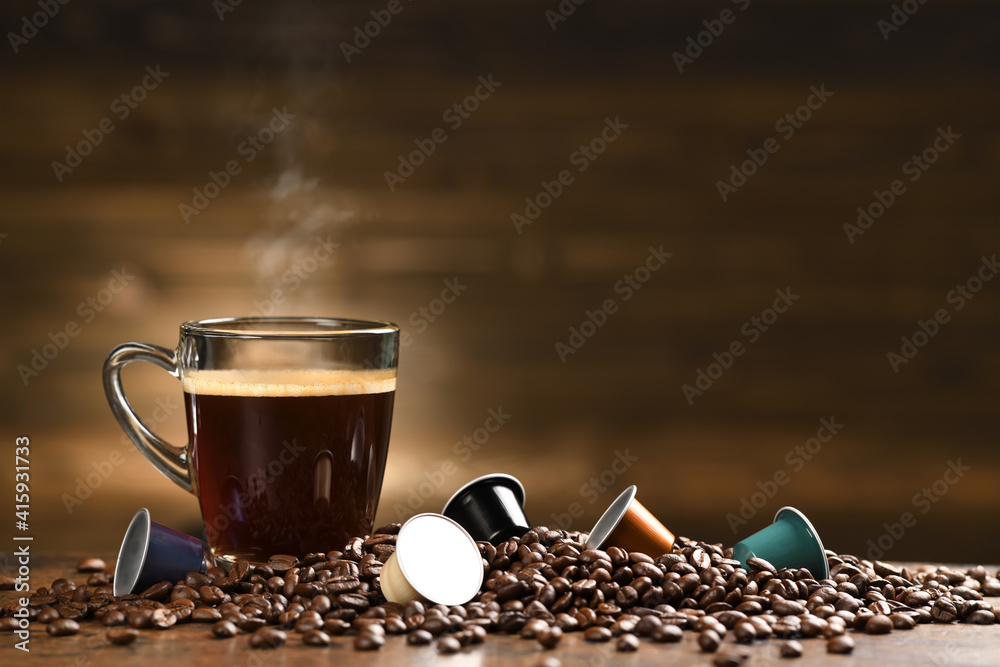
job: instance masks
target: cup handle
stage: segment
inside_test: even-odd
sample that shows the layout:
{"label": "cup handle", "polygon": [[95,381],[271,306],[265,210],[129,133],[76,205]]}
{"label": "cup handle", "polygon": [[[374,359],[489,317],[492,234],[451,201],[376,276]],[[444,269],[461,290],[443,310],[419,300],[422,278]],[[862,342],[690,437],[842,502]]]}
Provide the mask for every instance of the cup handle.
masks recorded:
{"label": "cup handle", "polygon": [[124,393],[121,378],[121,369],[131,361],[148,361],[166,370],[173,376],[180,377],[174,352],[162,347],[146,343],[130,342],[115,347],[105,361],[103,368],[103,385],[107,399],[112,411],[122,428],[142,454],[166,476],[186,491],[194,493],[187,461],[186,448],[176,447],[153,433],[138,417]]}

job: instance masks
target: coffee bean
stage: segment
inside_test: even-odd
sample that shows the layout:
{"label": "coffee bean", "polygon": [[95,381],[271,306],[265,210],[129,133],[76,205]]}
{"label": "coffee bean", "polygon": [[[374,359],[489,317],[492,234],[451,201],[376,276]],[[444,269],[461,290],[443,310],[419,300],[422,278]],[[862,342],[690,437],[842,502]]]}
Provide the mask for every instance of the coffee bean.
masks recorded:
{"label": "coffee bean", "polygon": [[372,632],[363,632],[355,637],[353,644],[355,650],[360,651],[365,651],[378,650],[384,645],[385,641],[384,635],[380,635]]}
{"label": "coffee bean", "polygon": [[[60,618],[59,612],[49,606],[39,611],[36,620],[41,623],[50,623]],[[124,618],[122,614],[123,623],[124,622]]]}
{"label": "coffee bean", "polygon": [[75,620],[63,618],[61,618],[49,623],[46,627],[47,633],[53,636],[68,636],[77,634],[80,630],[80,626]]}
{"label": "coffee bean", "polygon": [[126,612],[126,618],[131,626],[138,629],[143,629],[152,627],[152,620],[153,610],[148,608],[131,608],[135,610],[130,619],[128,610]]}
{"label": "coffee bean", "polygon": [[230,638],[235,636],[238,631],[237,626],[233,623],[227,620],[220,620],[212,626],[211,631],[214,636],[220,638]]}
{"label": "coffee bean", "polygon": [[849,635],[841,635],[832,638],[827,641],[827,652],[837,654],[847,654],[853,651],[855,644],[854,640]]}
{"label": "coffee bean", "polygon": [[972,612],[965,620],[966,623],[981,625],[990,625],[998,622],[995,613],[982,609]]}
{"label": "coffee bean", "polygon": [[558,645],[564,632],[557,626],[550,626],[539,632],[536,636],[538,642],[544,649],[553,649]]}
{"label": "coffee bean", "polygon": [[430,644],[433,640],[433,635],[428,631],[421,629],[417,629],[408,633],[406,640],[409,645],[425,645]]}
{"label": "coffee bean", "polygon": [[748,657],[748,653],[730,649],[718,653],[713,658],[712,664],[716,667],[738,667],[744,663]]}
{"label": "coffee bean", "polygon": [[615,647],[617,652],[634,652],[638,650],[640,643],[639,638],[633,634],[627,633],[621,635],[616,641]]}
{"label": "coffee bean", "polygon": [[152,627],[159,629],[166,629],[176,624],[177,620],[175,613],[170,610],[161,608],[153,610],[150,620]]}
{"label": "coffee bean", "polygon": [[787,658],[796,658],[801,656],[803,651],[803,646],[798,640],[784,640],[779,646],[780,656]]}
{"label": "coffee bean", "polygon": [[239,629],[245,632],[252,633],[267,626],[267,622],[265,619],[258,617],[246,617],[239,620],[236,624]]}
{"label": "coffee bean", "polygon": [[888,616],[881,614],[877,614],[868,619],[864,627],[865,634],[887,634],[891,632],[893,628],[893,622]]}
{"label": "coffee bean", "polygon": [[319,629],[313,629],[304,633],[302,639],[303,643],[310,646],[327,646],[332,642],[330,635]]}
{"label": "coffee bean", "polygon": [[283,645],[286,640],[286,634],[282,631],[275,628],[263,627],[253,632],[250,637],[249,644],[251,648],[266,649],[273,649]]}
{"label": "coffee bean", "polygon": [[776,576],[777,570],[772,564],[765,560],[757,557],[749,557],[746,562],[751,572],[766,572]]}
{"label": "coffee bean", "polygon": [[683,634],[682,629],[676,625],[664,623],[657,627],[651,632],[650,637],[654,642],[663,643],[671,643],[681,641]]}
{"label": "coffee bean", "polygon": [[127,645],[136,641],[140,634],[138,630],[130,627],[111,627],[106,630],[106,638],[111,644],[118,645]]}
{"label": "coffee bean", "polygon": [[609,628],[597,626],[588,627],[584,632],[584,640],[590,642],[606,642],[611,640],[612,634]]}
{"label": "coffee bean", "polygon": [[162,581],[152,585],[140,594],[140,598],[159,601],[164,601],[168,599],[173,588],[173,584],[167,581]]}
{"label": "coffee bean", "polygon": [[940,623],[951,623],[958,619],[958,614],[954,602],[946,598],[937,598],[931,606],[930,612],[934,621]]}
{"label": "coffee bean", "polygon": [[106,569],[106,563],[101,558],[91,557],[80,561],[77,565],[77,571],[83,573],[89,573],[104,572]]}
{"label": "coffee bean", "polygon": [[296,566],[297,558],[293,556],[284,554],[277,554],[272,556],[268,560],[267,565],[273,573],[281,575]]}
{"label": "coffee bean", "polygon": [[221,619],[222,616],[219,610],[211,607],[198,607],[193,609],[190,617],[191,621],[198,623],[213,623]]}
{"label": "coffee bean", "polygon": [[699,634],[698,641],[700,649],[704,652],[714,652],[719,648],[721,641],[720,637],[714,630],[706,629]]}

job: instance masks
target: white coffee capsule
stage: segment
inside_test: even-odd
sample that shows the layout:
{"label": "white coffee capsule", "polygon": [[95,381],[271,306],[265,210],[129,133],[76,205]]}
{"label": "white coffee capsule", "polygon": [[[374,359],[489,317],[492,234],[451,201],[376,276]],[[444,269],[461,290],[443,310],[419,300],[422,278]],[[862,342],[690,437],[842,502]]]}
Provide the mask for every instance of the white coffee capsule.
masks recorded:
{"label": "white coffee capsule", "polygon": [[380,578],[382,593],[388,601],[403,604],[415,600],[447,605],[461,605],[471,600],[479,591],[484,577],[483,561],[477,544],[464,528],[454,521],[440,514],[427,513],[414,516],[401,526],[396,541],[396,548],[384,565]]}

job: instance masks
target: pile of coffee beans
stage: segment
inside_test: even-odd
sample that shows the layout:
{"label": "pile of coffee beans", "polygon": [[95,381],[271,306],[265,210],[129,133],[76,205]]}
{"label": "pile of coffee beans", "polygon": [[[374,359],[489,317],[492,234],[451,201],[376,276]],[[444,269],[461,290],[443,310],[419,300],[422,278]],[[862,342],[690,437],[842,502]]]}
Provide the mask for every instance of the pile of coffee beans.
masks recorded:
{"label": "pile of coffee beans", "polygon": [[[146,629],[168,629],[180,623],[206,623],[206,635],[224,640],[248,634],[249,647],[272,650],[294,639],[307,646],[328,646],[336,635],[350,635],[356,651],[380,650],[389,635],[405,635],[407,645],[433,645],[444,655],[484,641],[489,633],[515,634],[546,649],[556,649],[565,633],[580,632],[586,642],[611,643],[621,652],[640,651],[644,642],[665,643],[681,641],[684,630],[697,633],[697,646],[717,665],[739,665],[749,656],[744,646],[774,637],[781,657],[794,658],[803,654],[801,639],[822,639],[830,653],[851,653],[854,633],[877,635],[912,629],[923,623],[966,623],[988,625],[1000,622],[1000,609],[991,607],[983,598],[1000,596],[1000,572],[990,574],[981,566],[962,571],[942,567],[914,570],[827,552],[831,578],[818,580],[807,569],[775,569],[769,562],[751,557],[746,571],[722,546],[678,538],[673,552],[655,557],[610,546],[604,550],[586,550],[586,534],[537,527],[498,546],[479,542],[486,576],[478,598],[462,606],[388,603],[380,592],[381,566],[394,550],[399,524],[389,524],[369,536],[354,538],[341,550],[296,557],[276,554],[265,565],[239,560],[227,571],[219,566],[176,582],[161,581],[141,593],[115,597],[102,561],[88,558],[79,567],[93,573],[82,587],[62,578],[29,596],[28,618],[45,624],[51,636],[73,635],[87,619],[107,626],[107,640],[114,645],[130,644]],[[2,609],[0,630],[16,629],[15,604]]]}

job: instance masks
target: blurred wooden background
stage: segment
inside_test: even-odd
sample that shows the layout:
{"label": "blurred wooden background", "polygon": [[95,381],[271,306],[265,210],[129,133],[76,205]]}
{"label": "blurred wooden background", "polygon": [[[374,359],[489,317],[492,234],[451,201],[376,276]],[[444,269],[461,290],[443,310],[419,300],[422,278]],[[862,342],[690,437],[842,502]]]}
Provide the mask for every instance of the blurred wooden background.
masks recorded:
{"label": "blurred wooden background", "polygon": [[[945,297],[998,249],[999,7],[995,2],[927,3],[886,41],[876,23],[891,16],[890,3],[838,2],[671,3],[587,1],[553,31],[546,18],[551,2],[410,2],[347,64],[340,45],[386,3],[244,2],[220,19],[205,2],[71,2],[15,52],[7,37],[0,51],[0,283],[3,291],[2,436],[8,453],[17,434],[32,436],[33,522],[40,548],[113,549],[135,509],[146,505],[160,522],[195,532],[199,521],[196,502],[159,475],[125,442],[104,400],[99,377],[103,357],[119,341],[142,340],[172,347],[182,320],[250,313],[281,288],[280,313],[354,316],[395,320],[412,336],[402,353],[390,461],[378,519],[397,520],[397,505],[435,511],[459,484],[488,471],[510,471],[527,485],[529,518],[550,525],[576,501],[584,510],[571,526],[585,531],[624,485],[638,483],[641,499],[676,533],[730,544],[767,524],[781,505],[795,505],[812,517],[829,548],[863,554],[904,511],[916,513],[918,522],[888,548],[886,558],[994,562],[1000,559],[1000,455],[998,451],[999,285],[992,281],[958,313]],[[949,126],[962,137],[852,246],[841,228],[902,174],[902,164]],[[691,406],[680,390],[740,333],[786,286],[801,299]],[[571,152],[598,135],[607,116],[629,126],[521,235],[509,219],[570,163]],[[176,443],[184,436],[180,387],[157,368],[129,369],[125,381],[134,405]],[[940,307],[953,317],[912,361],[894,374],[885,357]],[[615,296],[621,309],[563,365],[554,349],[592,309]],[[772,135],[782,147],[724,204],[715,183]],[[234,158],[243,171],[188,225],[177,208]],[[392,193],[383,174],[440,126],[449,137]],[[728,7],[737,18],[680,74],[671,56]],[[72,321],[81,331],[26,387],[16,368]],[[60,184],[51,166],[107,116],[116,127]],[[725,518],[780,469],[791,478],[735,535]],[[625,303],[613,285],[661,244],[673,257]],[[794,472],[784,458],[831,416],[845,427],[802,469]],[[774,124],[822,84],[834,95],[789,139],[780,138]],[[276,106],[297,118],[248,165],[237,146],[267,123]],[[467,461],[453,448],[499,406],[512,418]],[[491,74],[501,86],[453,131],[441,116]],[[923,514],[913,498],[958,460],[972,468]],[[121,121],[111,104],[142,81],[147,65],[170,73]],[[295,288],[281,278],[328,236],[341,247]],[[455,279],[468,288],[424,329],[413,317]],[[121,268],[136,277],[89,321],[78,305],[99,295]],[[20,32],[37,3],[4,0],[0,7],[2,33]],[[613,465],[616,449],[639,459],[603,491],[587,482]],[[80,504],[66,504],[80,479],[111,462],[112,473]],[[448,460],[460,466],[423,499],[421,485]],[[0,477],[10,489],[12,465],[4,464]]]}

